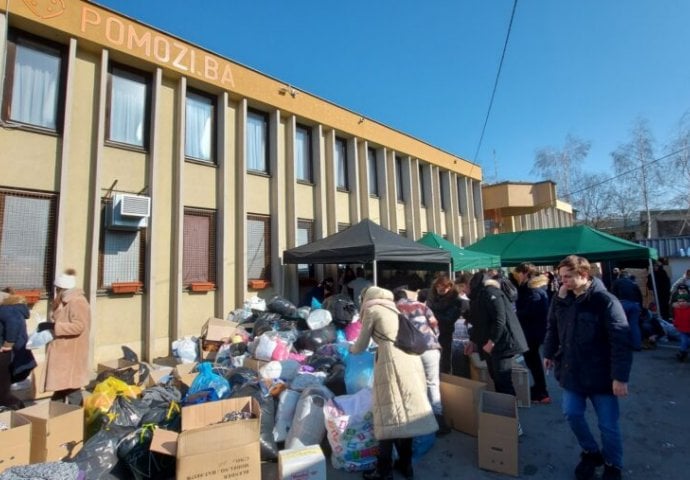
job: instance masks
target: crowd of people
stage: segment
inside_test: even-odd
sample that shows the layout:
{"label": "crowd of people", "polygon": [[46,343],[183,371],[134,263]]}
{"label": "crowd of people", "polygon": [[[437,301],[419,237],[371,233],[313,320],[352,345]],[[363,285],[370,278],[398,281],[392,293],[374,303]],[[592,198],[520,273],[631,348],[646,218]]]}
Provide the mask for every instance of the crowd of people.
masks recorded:
{"label": "crowd of people", "polygon": [[[618,398],[627,395],[633,353],[665,334],[660,322],[672,315],[686,314],[690,328],[690,271],[672,284],[662,266],[656,263],[647,280],[658,288],[659,314],[652,305],[645,308],[640,287],[627,270],[616,270],[608,289],[585,258],[570,254],[551,272],[524,262],[505,275],[502,269],[479,270],[471,274],[460,272],[453,279],[446,273],[437,274],[428,288],[410,289],[399,274],[387,289],[373,284],[362,267],[344,269],[338,279],[326,278],[307,293],[300,304],[315,306],[338,294],[351,298],[360,312],[361,333],[350,349],[356,354],[376,344],[373,389],[375,435],[380,444],[376,470],[363,473],[365,479],[392,479],[395,470],[408,479],[415,477],[411,461],[412,437],[428,434],[444,435],[451,432],[443,417],[439,375],[453,373],[453,342],[459,323],[468,335],[463,351],[465,355],[477,354],[484,361],[497,392],[515,396],[512,373],[516,358],[522,356],[531,376],[531,399],[536,404],[552,403],[545,376],[552,370],[562,390],[562,412],[582,451],[574,472],[577,480],[592,480],[598,467],[603,467],[602,480],[621,479],[623,455]],[[49,320],[38,324],[37,332],[49,331],[52,340],[47,344],[45,389],[54,393],[52,400],[81,404],[81,389],[89,383],[88,360],[91,308],[82,290],[77,288],[76,271],[69,269],[55,279]],[[13,409],[23,408],[23,403],[11,393],[11,384],[26,378],[37,363],[27,346],[30,305],[10,287],[0,293],[0,406]],[[397,346],[400,315],[410,321],[424,337],[426,349],[421,355],[410,354]],[[585,415],[588,400],[595,411],[601,442],[594,437]],[[690,329],[681,329],[679,360],[686,360],[690,344]],[[394,462],[394,447],[399,458]]]}

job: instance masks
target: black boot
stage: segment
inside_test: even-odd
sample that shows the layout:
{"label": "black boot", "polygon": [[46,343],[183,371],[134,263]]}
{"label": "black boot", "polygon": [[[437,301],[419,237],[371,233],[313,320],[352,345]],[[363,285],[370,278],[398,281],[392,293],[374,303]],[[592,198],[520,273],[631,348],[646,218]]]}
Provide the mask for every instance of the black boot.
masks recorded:
{"label": "black boot", "polygon": [[583,452],[581,454],[581,459],[575,469],[575,475],[577,480],[591,480],[594,476],[596,468],[604,464],[604,460],[601,452]]}
{"label": "black boot", "polygon": [[403,475],[406,480],[414,480],[414,472],[413,467],[411,463],[411,460],[407,460],[407,463],[404,463],[400,460],[396,460],[394,463],[394,469]]}
{"label": "black boot", "polygon": [[451,433],[451,429],[446,422],[445,419],[443,415],[435,415],[436,420],[439,426],[439,428],[436,433],[437,436],[443,436],[448,434]]}

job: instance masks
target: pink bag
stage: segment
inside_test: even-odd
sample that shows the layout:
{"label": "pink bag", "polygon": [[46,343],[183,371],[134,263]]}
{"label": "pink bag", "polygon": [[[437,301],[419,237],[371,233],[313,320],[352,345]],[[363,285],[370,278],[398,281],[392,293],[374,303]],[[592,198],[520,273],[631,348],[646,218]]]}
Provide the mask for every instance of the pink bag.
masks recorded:
{"label": "pink bag", "polygon": [[344,328],[345,336],[347,341],[355,341],[358,337],[361,331],[362,327],[362,323],[358,320],[350,323]]}

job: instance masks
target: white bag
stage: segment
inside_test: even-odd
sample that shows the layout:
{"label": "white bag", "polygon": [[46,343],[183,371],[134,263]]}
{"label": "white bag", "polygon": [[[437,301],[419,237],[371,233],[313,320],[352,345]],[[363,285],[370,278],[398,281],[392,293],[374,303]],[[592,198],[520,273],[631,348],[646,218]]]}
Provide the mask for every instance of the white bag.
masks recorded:
{"label": "white bag", "polygon": [[300,398],[300,392],[291,389],[287,389],[280,393],[273,433],[274,439],[277,442],[284,441],[287,437],[289,431],[292,424],[297,404]]}
{"label": "white bag", "polygon": [[40,332],[35,332],[30,335],[27,342],[26,347],[28,349],[37,349],[42,347],[46,345],[51,342],[54,338],[51,330],[47,329]]}
{"label": "white bag", "polygon": [[319,445],[323,439],[326,432],[326,428],[324,422],[324,407],[329,399],[333,398],[333,393],[325,386],[307,388],[302,392],[296,406],[291,428],[289,430],[285,442],[285,449],[299,448],[311,445]]}
{"label": "white bag", "polygon": [[198,355],[198,342],[196,337],[188,336],[172,342],[172,347],[173,355],[181,361],[181,363],[192,363],[196,362]]}

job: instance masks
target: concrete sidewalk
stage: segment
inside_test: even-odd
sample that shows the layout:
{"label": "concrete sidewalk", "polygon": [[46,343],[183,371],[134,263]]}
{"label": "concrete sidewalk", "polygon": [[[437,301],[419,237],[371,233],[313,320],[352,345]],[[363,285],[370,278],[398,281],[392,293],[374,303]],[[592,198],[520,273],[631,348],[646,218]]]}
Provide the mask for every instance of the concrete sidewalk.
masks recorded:
{"label": "concrete sidewalk", "polygon": [[[635,352],[630,386],[630,395],[621,401],[621,424],[624,440],[624,479],[653,479],[678,480],[690,477],[690,458],[688,447],[690,427],[690,363],[679,363],[674,357],[678,347],[661,345],[657,350]],[[519,478],[542,480],[574,479],[573,470],[579,459],[580,449],[560,412],[561,389],[550,375],[547,379],[553,400],[552,404],[519,409],[520,420],[525,432],[519,443]],[[423,457],[415,467],[415,478],[420,479],[489,479],[512,478],[506,475],[480,470],[477,466],[477,439],[455,431],[437,440],[433,449]],[[349,473],[333,469],[328,459],[328,480],[353,480],[361,478],[360,473]],[[263,475],[265,480],[277,478],[276,464],[264,464]],[[590,417],[592,428],[596,432],[595,420]]]}

